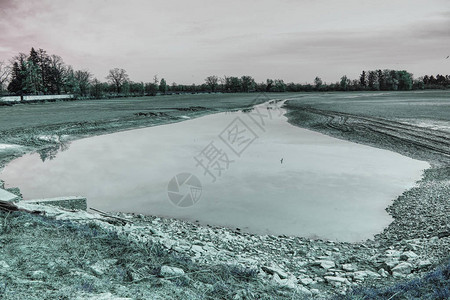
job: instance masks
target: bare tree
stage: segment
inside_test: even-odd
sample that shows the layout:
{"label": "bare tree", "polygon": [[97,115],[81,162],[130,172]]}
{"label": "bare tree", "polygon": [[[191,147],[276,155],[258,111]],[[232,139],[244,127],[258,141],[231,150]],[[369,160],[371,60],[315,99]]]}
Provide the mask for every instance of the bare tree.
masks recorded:
{"label": "bare tree", "polygon": [[63,87],[67,70],[67,68],[63,60],[60,56],[55,55],[51,55],[50,58],[50,72],[49,77],[51,78],[50,83],[51,81],[51,91],[54,93],[60,94]]}
{"label": "bare tree", "polygon": [[120,93],[120,90],[122,86],[125,82],[129,80],[129,79],[128,75],[124,69],[115,68],[110,70],[108,76],[105,78],[111,83],[115,85],[117,93]]}
{"label": "bare tree", "polygon": [[92,75],[89,71],[85,70],[77,70],[74,75],[76,82],[78,85],[80,93],[83,96],[87,95]]}
{"label": "bare tree", "polygon": [[4,86],[8,80],[10,76],[11,72],[11,68],[6,64],[2,61],[0,61],[0,94],[3,90]]}
{"label": "bare tree", "polygon": [[217,76],[213,75],[214,76],[208,76],[205,80],[206,84],[210,87],[212,92],[215,92],[215,90],[218,84],[219,78]]}

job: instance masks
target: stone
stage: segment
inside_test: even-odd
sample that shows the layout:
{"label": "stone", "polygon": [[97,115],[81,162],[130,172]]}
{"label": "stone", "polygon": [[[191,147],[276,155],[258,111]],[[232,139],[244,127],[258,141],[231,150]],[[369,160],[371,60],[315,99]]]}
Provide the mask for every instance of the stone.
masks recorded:
{"label": "stone", "polygon": [[366,277],[371,278],[377,278],[381,276],[380,274],[374,272],[369,270],[364,270],[366,271],[357,271],[353,273],[353,278],[356,280],[364,280]]}
{"label": "stone", "polygon": [[7,269],[11,267],[4,261],[0,261],[0,269]]}
{"label": "stone", "polygon": [[312,296],[313,293],[305,287],[304,287],[300,285],[298,285],[296,289],[296,291],[300,294],[302,294],[306,296]]}
{"label": "stone", "polygon": [[401,256],[401,252],[396,250],[386,250],[386,256],[391,257],[395,257],[399,258]]}
{"label": "stone", "polygon": [[413,260],[417,258],[418,256],[418,255],[411,251],[407,251],[403,253],[402,253],[400,257],[400,260],[404,261]]}
{"label": "stone", "polygon": [[393,272],[392,275],[394,278],[402,278],[406,277],[406,275],[398,272]]}
{"label": "stone", "polygon": [[379,274],[383,277],[388,277],[389,275],[389,274],[385,269],[381,268],[380,268],[378,272],[378,274]]}
{"label": "stone", "polygon": [[342,267],[343,270],[350,272],[356,271],[356,267],[352,264],[343,264]]}
{"label": "stone", "polygon": [[94,274],[99,276],[104,275],[107,270],[113,265],[117,262],[117,259],[106,259],[97,262],[93,265],[90,267],[92,271]]}
{"label": "stone", "polygon": [[195,253],[199,253],[200,254],[204,252],[204,250],[202,246],[198,245],[192,245],[191,250],[195,252]]}
{"label": "stone", "polygon": [[302,285],[306,285],[307,286],[313,283],[314,281],[314,280],[308,277],[302,277],[304,278],[300,278],[299,281]]}
{"label": "stone", "polygon": [[33,271],[31,274],[31,278],[35,280],[40,280],[45,278],[46,277],[46,273],[45,272],[41,270],[36,270],[38,271]]}
{"label": "stone", "polygon": [[176,246],[176,241],[175,241],[171,239],[165,239],[167,240],[163,240],[161,243],[165,246],[164,247],[168,249],[172,249],[174,246],[175,244]]}
{"label": "stone", "polygon": [[350,284],[350,283],[346,278],[334,276],[324,276],[324,278],[327,282],[331,283],[333,282],[337,282],[343,284]]}
{"label": "stone", "polygon": [[399,264],[399,260],[397,259],[390,258],[388,259],[382,263],[379,267],[383,268],[388,271],[391,271],[392,269],[393,268]]}
{"label": "stone", "polygon": [[77,298],[75,299],[92,300],[130,300],[133,298],[118,297],[108,292],[107,293],[95,294],[91,296],[91,295],[81,298]]}
{"label": "stone", "polygon": [[321,292],[317,289],[311,289],[310,292],[315,295],[317,295]]}
{"label": "stone", "polygon": [[179,252],[188,252],[190,248],[190,246],[186,246],[182,245],[180,246],[174,246],[173,249],[174,251]]}
{"label": "stone", "polygon": [[269,274],[276,274],[282,279],[286,279],[288,276],[289,275],[280,268],[276,266],[262,266],[262,270]]}
{"label": "stone", "polygon": [[15,194],[14,194],[10,192],[0,188],[0,200],[10,202],[17,202],[21,198]]}
{"label": "stone", "polygon": [[274,272],[272,280],[277,284],[284,287],[294,290],[300,294],[307,296],[312,296],[312,293],[305,287],[301,285],[297,285],[296,283],[296,279],[293,275],[288,279],[281,279],[276,272],[275,274]]}
{"label": "stone", "polygon": [[26,200],[21,201],[21,203],[28,204],[50,205],[62,208],[74,210],[82,210],[86,211],[87,209],[87,199],[84,197],[72,196],[68,196],[70,197],[62,197],[42,199]]}
{"label": "stone", "polygon": [[392,269],[393,274],[394,276],[394,273],[405,275],[406,275],[410,274],[413,268],[412,264],[407,262],[402,262],[396,266]]}
{"label": "stone", "polygon": [[314,265],[319,265],[323,268],[327,270],[328,269],[333,268],[335,267],[335,263],[333,261],[327,260],[316,260],[314,263]]}
{"label": "stone", "polygon": [[408,243],[406,247],[406,248],[410,250],[415,251],[417,250],[419,246],[413,243]]}
{"label": "stone", "polygon": [[4,274],[8,272],[8,269],[11,267],[4,261],[0,261],[0,274]]}
{"label": "stone", "polygon": [[91,275],[76,269],[72,269],[71,268],[70,273],[71,276],[75,276],[83,278],[84,280],[88,280],[92,282],[96,281],[98,279],[95,276]]}
{"label": "stone", "polygon": [[426,268],[432,265],[431,261],[427,259],[423,260],[421,260],[417,262],[417,268],[420,269]]}
{"label": "stone", "polygon": [[164,277],[181,276],[185,274],[184,270],[180,268],[168,266],[162,266],[160,271],[160,275]]}

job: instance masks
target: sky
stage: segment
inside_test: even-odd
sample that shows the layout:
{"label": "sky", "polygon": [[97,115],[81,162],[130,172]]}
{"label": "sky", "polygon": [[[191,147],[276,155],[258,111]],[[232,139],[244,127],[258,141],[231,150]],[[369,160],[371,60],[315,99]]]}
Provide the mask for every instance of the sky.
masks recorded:
{"label": "sky", "polygon": [[0,0],[0,61],[7,61],[20,52],[28,53],[32,47],[45,49],[47,53],[61,56],[65,62],[77,69],[85,69],[104,82],[109,70],[116,67],[125,69],[133,81],[151,82],[154,75],[179,84],[201,84],[208,75],[229,76],[251,75],[258,83],[268,78],[282,79],[286,82],[312,82],[317,75],[327,82],[337,82],[342,75],[357,79],[362,70],[383,69],[406,69],[417,77],[427,74],[450,74],[450,34],[450,0],[229,0],[225,1],[189,0],[74,0],[70,1],[52,0]]}

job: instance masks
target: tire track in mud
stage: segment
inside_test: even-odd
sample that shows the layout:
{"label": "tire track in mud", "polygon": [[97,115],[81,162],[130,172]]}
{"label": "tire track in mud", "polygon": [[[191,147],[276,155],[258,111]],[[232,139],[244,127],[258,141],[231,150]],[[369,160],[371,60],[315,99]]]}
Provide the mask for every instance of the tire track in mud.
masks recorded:
{"label": "tire track in mud", "polygon": [[328,118],[324,125],[326,127],[343,132],[365,132],[369,131],[379,135],[387,136],[418,147],[427,149],[449,158],[450,158],[450,132],[421,127],[392,120],[388,120],[375,117],[359,116],[335,111],[323,110],[306,107],[298,108],[302,111],[322,116]]}

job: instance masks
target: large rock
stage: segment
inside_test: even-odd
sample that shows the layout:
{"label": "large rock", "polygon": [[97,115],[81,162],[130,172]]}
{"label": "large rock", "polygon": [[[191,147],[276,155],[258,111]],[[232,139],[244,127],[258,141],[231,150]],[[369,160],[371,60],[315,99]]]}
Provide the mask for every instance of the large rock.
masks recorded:
{"label": "large rock", "polygon": [[205,253],[205,251],[202,246],[198,245],[192,245],[191,250],[197,254],[202,254],[204,251]]}
{"label": "large rock", "polygon": [[296,291],[298,294],[306,296],[312,296],[312,293],[305,287],[301,285],[296,284],[296,279],[293,275],[287,279],[281,279],[276,272],[274,275],[273,273],[273,282],[274,282],[279,285]]}
{"label": "large rock", "polygon": [[74,196],[71,196],[67,197],[62,197],[42,199],[25,200],[20,203],[28,204],[49,205],[67,209],[76,210],[82,210],[86,211],[87,209],[87,199],[84,197]]}
{"label": "large rock", "polygon": [[168,266],[162,266],[160,271],[160,275],[164,277],[165,277],[181,276],[185,274],[184,270],[180,268]]}
{"label": "large rock", "polygon": [[0,200],[3,201],[12,202],[16,202],[20,200],[20,197],[17,195],[5,190],[0,188]]}
{"label": "large rock", "polygon": [[402,253],[400,257],[400,260],[404,261],[413,260],[417,258],[418,256],[418,255],[411,251],[407,251],[403,253]]}
{"label": "large rock", "polygon": [[303,278],[299,278],[299,282],[304,285],[306,286],[311,284],[315,281],[314,280],[308,277],[301,277]]}
{"label": "large rock", "polygon": [[327,270],[328,269],[333,268],[335,267],[335,263],[333,261],[327,260],[316,260],[315,262],[314,260],[314,265],[318,265]]}
{"label": "large rock", "polygon": [[392,271],[392,267],[393,268],[398,265],[400,261],[396,258],[389,258],[387,259],[379,265],[379,267],[384,269],[388,271]]}
{"label": "large rock", "polygon": [[396,250],[386,250],[386,256],[395,258],[399,258],[400,257],[402,253],[400,251]]}
{"label": "large rock", "polygon": [[432,265],[431,261],[427,259],[423,260],[419,260],[416,265],[418,269],[421,269],[426,268]]}
{"label": "large rock", "polygon": [[406,275],[410,274],[413,268],[412,264],[407,262],[401,262],[401,263],[394,267],[392,270],[393,275],[396,276],[401,277],[402,275],[406,276]]}
{"label": "large rock", "polygon": [[288,276],[289,275],[280,268],[281,267],[275,266],[262,266],[262,270],[269,274],[274,275],[272,274],[276,274],[282,279],[286,279]]}
{"label": "large rock", "polygon": [[348,284],[349,286],[350,282],[345,278],[336,276],[326,276],[324,277],[326,281],[330,283],[335,282],[336,282],[344,284]]}
{"label": "large rock", "polygon": [[369,270],[366,270],[362,271],[357,271],[353,273],[353,278],[356,280],[365,280],[366,276],[368,278],[379,278],[381,275],[375,272]]}

